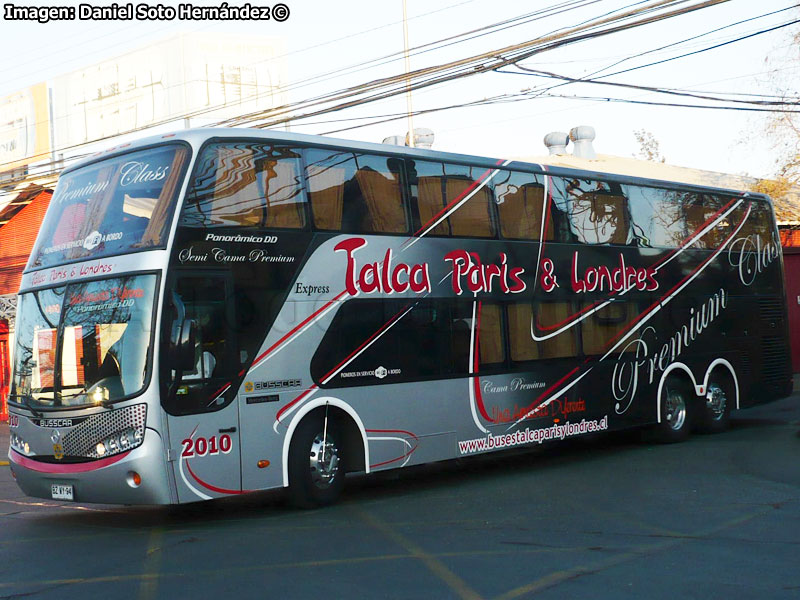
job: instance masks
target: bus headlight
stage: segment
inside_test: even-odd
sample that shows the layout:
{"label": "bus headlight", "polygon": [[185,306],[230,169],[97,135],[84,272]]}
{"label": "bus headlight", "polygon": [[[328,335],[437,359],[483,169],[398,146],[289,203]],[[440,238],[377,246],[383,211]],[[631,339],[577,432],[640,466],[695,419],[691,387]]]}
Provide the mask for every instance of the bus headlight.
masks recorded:
{"label": "bus headlight", "polygon": [[94,451],[94,457],[98,458],[115,455],[135,448],[141,445],[143,441],[144,427],[130,427],[108,436],[97,444]]}
{"label": "bus headlight", "polygon": [[9,442],[11,448],[20,453],[27,455],[31,454],[30,447],[27,441],[26,441],[15,433],[12,432],[10,435]]}
{"label": "bus headlight", "polygon": [[94,404],[99,405],[109,400],[109,390],[101,386],[97,386],[89,395],[91,400]]}

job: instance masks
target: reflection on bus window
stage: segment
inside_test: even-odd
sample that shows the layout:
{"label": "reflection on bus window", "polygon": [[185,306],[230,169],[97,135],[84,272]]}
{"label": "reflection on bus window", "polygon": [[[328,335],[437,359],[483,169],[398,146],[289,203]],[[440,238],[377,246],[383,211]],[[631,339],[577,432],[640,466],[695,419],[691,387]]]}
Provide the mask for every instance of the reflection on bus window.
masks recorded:
{"label": "reflection on bus window", "polygon": [[137,249],[164,246],[184,166],[188,160],[188,150],[181,146],[171,145],[122,155],[66,173],[61,179],[40,230],[31,260],[31,265],[44,266],[67,261],[122,253]]}
{"label": "reflection on bus window", "polygon": [[764,246],[773,236],[770,211],[766,203],[759,201],[748,201],[742,203],[739,209],[732,216],[735,224],[743,223],[736,237],[741,238],[751,236],[759,236]]}
{"label": "reflection on bus window", "polygon": [[283,146],[242,142],[231,144],[212,144],[203,151],[190,186],[181,220],[181,224],[192,227],[211,227],[232,226],[289,229],[303,228],[305,224],[305,197],[301,176],[300,150]]}
{"label": "reflection on bus window", "polygon": [[692,238],[692,247],[702,249],[715,249],[727,239],[731,232],[731,224],[729,220],[720,218],[724,204],[724,199],[719,196],[704,194],[691,194],[691,197],[685,199],[684,205],[686,229],[686,238]]}
{"label": "reflection on bus window", "polygon": [[412,193],[415,199],[419,223],[418,227],[426,230],[445,214],[445,207],[458,205],[460,201],[465,200],[458,208],[429,231],[427,235],[445,235],[486,238],[495,237],[495,230],[491,212],[491,204],[493,200],[493,187],[492,182],[482,186],[479,182],[487,169],[422,161],[412,161],[409,176]]}
{"label": "reflection on bus window", "polygon": [[307,176],[315,228],[323,230],[331,230],[355,233],[405,233],[408,228],[402,192],[402,160],[376,156],[334,151],[308,150],[307,155]]}
{"label": "reflection on bus window", "polygon": [[628,224],[626,202],[619,185],[594,180],[568,179],[562,181],[564,197],[569,215],[571,231],[579,242],[587,244],[626,244],[628,240]]}
{"label": "reflection on bus window", "polygon": [[[142,275],[96,281],[25,294],[21,298],[21,313],[24,325],[18,330],[15,363],[15,395],[24,397],[27,403],[44,407],[81,405],[107,401],[112,402],[138,393],[143,389],[151,366],[149,351],[155,282],[155,275]],[[61,361],[55,363],[60,352]]]}
{"label": "reflection on bus window", "polygon": [[629,205],[632,235],[638,246],[645,247],[679,247],[686,237],[680,196],[678,191],[658,188],[627,185],[622,187],[629,200]]}
{"label": "reflection on bus window", "polygon": [[[407,300],[358,300],[347,301],[338,311],[312,359],[311,370],[315,380],[332,387],[421,380],[442,376],[467,375],[470,370],[470,349],[472,330],[472,303],[456,300],[421,300],[411,303]],[[363,351],[358,352],[365,341],[396,319],[400,319]],[[486,347],[487,357],[492,358],[491,342],[492,333],[490,328]],[[494,309],[488,308],[487,317],[491,329]],[[337,368],[343,364],[348,365],[338,373]]]}
{"label": "reflection on bus window", "polygon": [[532,174],[506,171],[500,173],[495,179],[495,191],[498,210],[501,234],[505,239],[537,240],[541,239],[543,220],[547,220],[547,227],[543,239],[551,242],[554,238],[554,226],[552,215],[549,219],[544,211],[544,186],[538,182],[536,176]]}

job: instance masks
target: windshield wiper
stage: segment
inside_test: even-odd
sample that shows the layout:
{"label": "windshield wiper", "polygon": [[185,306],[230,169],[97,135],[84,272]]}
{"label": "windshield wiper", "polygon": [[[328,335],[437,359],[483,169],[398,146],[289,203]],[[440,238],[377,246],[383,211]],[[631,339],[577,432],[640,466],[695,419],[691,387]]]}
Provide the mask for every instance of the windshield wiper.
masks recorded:
{"label": "windshield wiper", "polygon": [[13,393],[9,395],[16,400],[22,400],[22,404],[30,410],[33,414],[35,418],[43,418],[43,413],[34,408],[30,401],[32,400],[32,396]]}

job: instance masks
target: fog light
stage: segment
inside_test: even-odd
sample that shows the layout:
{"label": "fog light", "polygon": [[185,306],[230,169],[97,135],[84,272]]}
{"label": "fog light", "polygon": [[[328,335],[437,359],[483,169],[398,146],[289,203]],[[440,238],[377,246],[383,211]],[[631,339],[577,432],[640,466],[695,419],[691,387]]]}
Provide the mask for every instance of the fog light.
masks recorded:
{"label": "fog light", "polygon": [[97,444],[96,448],[96,452],[98,456],[99,457],[105,455],[106,451],[105,445],[101,442]]}
{"label": "fog light", "polygon": [[129,471],[127,474],[127,482],[130,487],[136,488],[141,485],[141,477],[139,473],[134,471]]}

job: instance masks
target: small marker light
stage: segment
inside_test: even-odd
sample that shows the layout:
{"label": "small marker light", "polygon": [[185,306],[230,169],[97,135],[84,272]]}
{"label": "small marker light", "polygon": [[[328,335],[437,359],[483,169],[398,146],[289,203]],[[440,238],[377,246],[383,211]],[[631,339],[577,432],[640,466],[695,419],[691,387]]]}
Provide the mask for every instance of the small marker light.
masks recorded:
{"label": "small marker light", "polygon": [[268,460],[259,460],[257,464],[258,468],[262,468],[262,469],[267,467],[270,465],[270,461]]}

